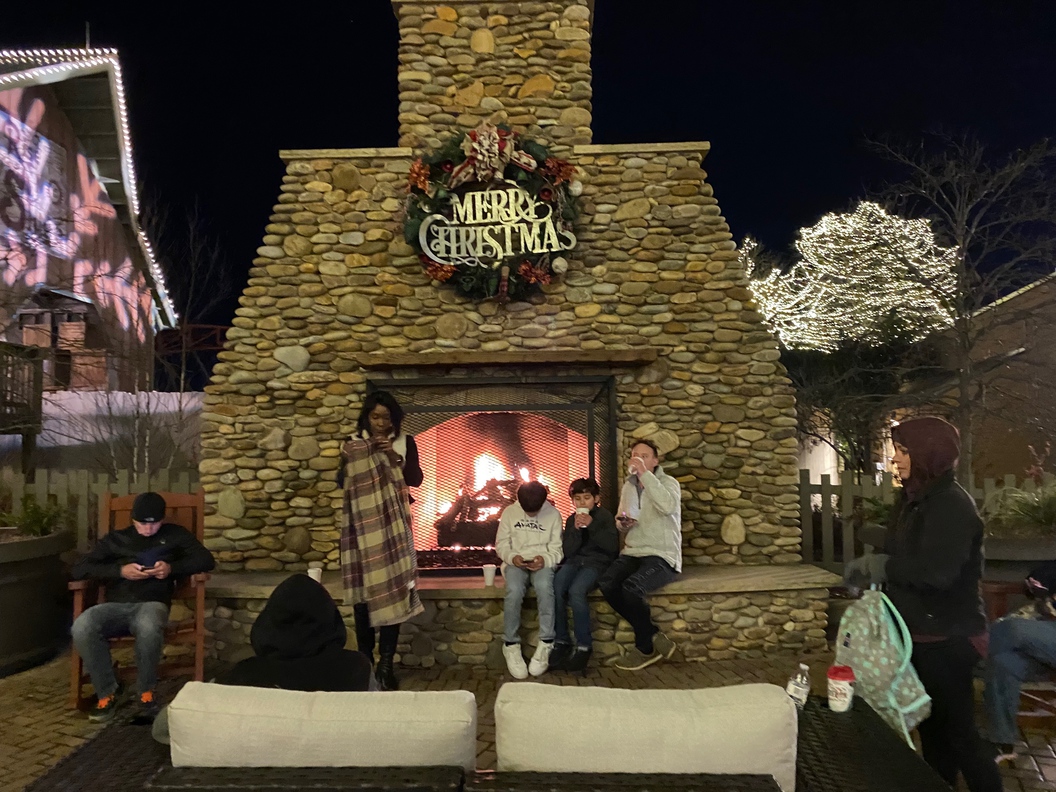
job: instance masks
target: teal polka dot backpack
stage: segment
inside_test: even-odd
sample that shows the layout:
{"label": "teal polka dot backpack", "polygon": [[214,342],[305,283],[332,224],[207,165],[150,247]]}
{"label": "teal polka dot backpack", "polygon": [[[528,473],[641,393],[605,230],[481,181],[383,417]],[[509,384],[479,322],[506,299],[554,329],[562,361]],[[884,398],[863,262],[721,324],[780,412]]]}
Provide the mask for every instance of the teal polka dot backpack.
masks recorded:
{"label": "teal polka dot backpack", "polygon": [[931,701],[911,664],[912,640],[906,624],[888,597],[878,589],[864,591],[861,599],[849,606],[840,621],[835,658],[837,664],[851,666],[855,675],[855,695],[867,703],[913,747],[910,732],[930,714]]}

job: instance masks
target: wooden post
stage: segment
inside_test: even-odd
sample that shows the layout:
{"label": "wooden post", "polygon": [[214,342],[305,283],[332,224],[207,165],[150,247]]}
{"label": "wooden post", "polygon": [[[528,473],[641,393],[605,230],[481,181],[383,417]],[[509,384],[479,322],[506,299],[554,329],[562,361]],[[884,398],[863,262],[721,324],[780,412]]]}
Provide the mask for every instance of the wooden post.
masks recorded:
{"label": "wooden post", "polygon": [[86,470],[73,471],[71,483],[71,488],[75,494],[76,504],[77,547],[80,552],[87,552],[89,548],[89,530],[90,526],[88,509],[90,496],[88,475]]}
{"label": "wooden post", "polygon": [[821,520],[823,551],[822,562],[829,569],[834,563],[834,543],[832,499],[833,489],[830,475],[821,475]]}
{"label": "wooden post", "polygon": [[32,481],[35,473],[35,463],[37,434],[34,432],[26,432],[21,435],[21,473]]}
{"label": "wooden post", "polygon": [[803,559],[806,563],[811,563],[814,559],[813,515],[811,507],[811,491],[810,470],[800,469],[799,499],[800,505],[801,533],[801,552]]}
{"label": "wooden post", "polygon": [[849,475],[844,475],[841,484],[842,549],[842,558],[838,560],[842,565],[855,558],[855,521],[856,517],[855,508],[855,496],[854,487]]}

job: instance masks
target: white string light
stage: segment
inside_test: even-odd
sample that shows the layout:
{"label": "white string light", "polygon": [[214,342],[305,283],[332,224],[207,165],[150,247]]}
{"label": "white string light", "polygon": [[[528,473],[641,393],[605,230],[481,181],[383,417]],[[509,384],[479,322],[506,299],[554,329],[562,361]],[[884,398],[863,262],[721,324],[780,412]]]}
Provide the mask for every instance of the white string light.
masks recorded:
{"label": "white string light", "polygon": [[750,287],[764,317],[785,346],[792,348],[831,350],[842,339],[868,340],[877,338],[885,321],[894,316],[915,340],[952,324],[951,304],[955,292],[954,249],[939,246],[927,220],[909,220],[888,213],[878,203],[863,202],[851,213],[827,213],[816,225],[800,230],[796,246],[800,258],[788,273],[775,269],[763,274],[751,253],[758,243],[746,238],[740,256],[750,279]]}
{"label": "white string light", "polygon": [[164,275],[158,263],[152,246],[139,225],[140,208],[122,73],[117,50],[113,48],[91,48],[87,49],[58,49],[0,50],[0,64],[32,64],[31,69],[0,75],[0,90],[24,84],[47,84],[60,75],[72,77],[89,74],[102,68],[107,71],[112,93],[116,99],[117,109],[115,119],[117,123],[125,192],[129,203],[131,224],[138,243],[142,250],[162,308],[164,324],[175,327],[178,316],[166,289]]}

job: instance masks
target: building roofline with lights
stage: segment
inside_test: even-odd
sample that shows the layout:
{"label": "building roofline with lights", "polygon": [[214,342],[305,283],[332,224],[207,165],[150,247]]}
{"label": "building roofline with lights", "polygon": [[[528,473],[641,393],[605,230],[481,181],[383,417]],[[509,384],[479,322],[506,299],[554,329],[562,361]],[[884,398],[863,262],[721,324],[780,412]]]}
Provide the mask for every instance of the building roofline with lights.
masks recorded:
{"label": "building roofline with lights", "polygon": [[[0,91],[26,87],[62,84],[78,85],[78,78],[103,77],[108,88],[108,103],[113,113],[113,129],[105,129],[104,136],[116,144],[119,179],[103,175],[100,179],[121,219],[130,229],[142,254],[142,270],[152,290],[154,322],[157,327],[175,327],[177,319],[175,308],[167,293],[164,277],[150,241],[139,224],[140,208],[121,67],[116,49],[108,48],[0,50]],[[85,95],[91,93],[92,86],[81,79]],[[75,112],[71,119],[76,133],[80,136]]]}

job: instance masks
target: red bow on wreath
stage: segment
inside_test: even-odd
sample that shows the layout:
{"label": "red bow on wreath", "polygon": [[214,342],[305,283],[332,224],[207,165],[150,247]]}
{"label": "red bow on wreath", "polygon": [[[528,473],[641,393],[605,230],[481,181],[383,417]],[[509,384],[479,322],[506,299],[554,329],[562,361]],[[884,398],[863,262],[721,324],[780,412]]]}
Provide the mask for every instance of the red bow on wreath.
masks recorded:
{"label": "red bow on wreath", "polygon": [[529,261],[523,261],[518,269],[518,273],[528,284],[549,284],[551,281],[551,276],[544,266],[533,266]]}
{"label": "red bow on wreath", "polygon": [[453,169],[449,178],[449,188],[454,188],[464,183],[473,181],[487,183],[501,178],[506,166],[511,163],[529,172],[535,171],[537,166],[535,159],[525,152],[517,150],[514,133],[498,129],[487,122],[482,122],[477,128],[468,132],[462,146],[467,159]]}

